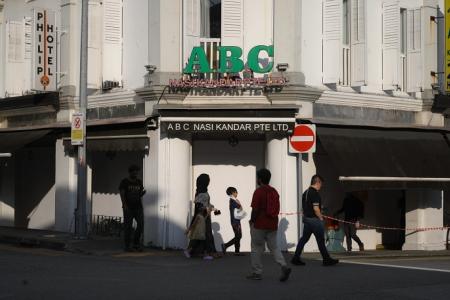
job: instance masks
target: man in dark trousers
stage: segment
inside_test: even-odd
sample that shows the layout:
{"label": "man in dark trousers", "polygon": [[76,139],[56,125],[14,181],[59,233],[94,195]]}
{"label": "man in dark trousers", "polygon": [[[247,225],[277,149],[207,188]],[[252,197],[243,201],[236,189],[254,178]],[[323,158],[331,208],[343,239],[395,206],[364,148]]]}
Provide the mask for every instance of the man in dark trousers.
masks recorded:
{"label": "man in dark trousers", "polygon": [[259,186],[254,192],[251,205],[252,209],[250,223],[251,245],[251,257],[252,273],[246,277],[251,280],[261,280],[263,271],[262,258],[265,248],[266,243],[275,260],[281,266],[281,275],[279,280],[283,282],[287,280],[291,272],[291,268],[288,268],[284,258],[278,246],[277,240],[278,220],[279,209],[280,205],[278,192],[272,187],[269,184],[271,177],[270,171],[266,169],[262,169],[257,172],[257,182]]}
{"label": "man in dark trousers", "polygon": [[[120,195],[122,203],[124,219],[124,233],[125,251],[132,251],[134,249],[142,252],[143,248],[141,241],[141,237],[143,230],[143,225],[144,219],[143,214],[142,197],[145,193],[142,181],[138,178],[139,166],[133,165],[128,168],[129,173],[129,177],[122,180],[119,187]],[[136,220],[137,226],[134,235],[134,244],[132,249],[130,244],[133,219]]]}
{"label": "man in dark trousers", "polygon": [[347,193],[344,199],[343,204],[341,209],[334,214],[337,215],[344,212],[344,221],[349,222],[344,224],[344,230],[346,238],[347,247],[347,251],[352,251],[352,239],[356,241],[359,246],[360,251],[364,251],[364,245],[359,238],[356,233],[359,226],[359,219],[364,216],[364,208],[363,204],[360,199],[357,198],[354,193]]}
{"label": "man in dark trousers", "polygon": [[314,234],[317,243],[322,257],[324,266],[329,266],[337,264],[339,261],[330,257],[325,244],[323,216],[321,212],[321,198],[318,192],[321,188],[324,181],[319,175],[314,175],[311,180],[311,186],[302,194],[303,214],[303,224],[304,222],[303,234],[298,243],[296,249],[294,256],[291,261],[292,264],[297,265],[306,265],[300,258],[305,245],[309,240],[312,234]]}

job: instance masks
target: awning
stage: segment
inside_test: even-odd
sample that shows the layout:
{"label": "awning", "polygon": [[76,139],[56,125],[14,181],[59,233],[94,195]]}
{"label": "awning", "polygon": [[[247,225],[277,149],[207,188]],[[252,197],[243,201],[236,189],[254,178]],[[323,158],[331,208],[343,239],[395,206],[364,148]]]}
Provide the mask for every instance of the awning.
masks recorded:
{"label": "awning", "polygon": [[[449,133],[432,131],[365,129],[342,127],[328,127],[318,126],[317,131],[318,139],[334,165],[339,176],[356,177],[406,177],[429,178],[450,178],[450,152]],[[365,182],[352,181],[342,183],[351,188],[405,188],[412,187],[450,189],[449,182],[427,182],[423,181],[413,182],[379,182],[375,181]]]}
{"label": "awning", "polygon": [[28,131],[24,131],[4,132],[0,132],[0,153],[10,153],[15,151],[43,137],[52,131],[50,130],[32,130]]}
{"label": "awning", "polygon": [[[106,152],[113,151],[111,152],[122,151],[144,151],[148,150],[149,146],[149,137],[142,135],[125,135],[121,136],[99,136],[87,137],[87,151],[101,151]],[[65,138],[64,143],[66,147],[73,147],[69,138]]]}

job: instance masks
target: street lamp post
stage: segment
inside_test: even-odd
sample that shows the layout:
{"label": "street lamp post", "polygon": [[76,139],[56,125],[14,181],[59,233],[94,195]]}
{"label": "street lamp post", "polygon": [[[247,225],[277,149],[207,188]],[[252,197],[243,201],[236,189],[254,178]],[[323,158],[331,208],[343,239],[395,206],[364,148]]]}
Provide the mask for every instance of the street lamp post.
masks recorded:
{"label": "street lamp post", "polygon": [[79,86],[80,84],[79,97],[79,110],[85,120],[82,123],[83,140],[82,145],[78,145],[77,182],[77,203],[76,216],[75,237],[81,239],[86,239],[88,234],[87,221],[87,172],[86,149],[86,118],[87,96],[87,79],[88,57],[88,0],[82,0],[82,10],[81,33],[80,62],[80,79]]}

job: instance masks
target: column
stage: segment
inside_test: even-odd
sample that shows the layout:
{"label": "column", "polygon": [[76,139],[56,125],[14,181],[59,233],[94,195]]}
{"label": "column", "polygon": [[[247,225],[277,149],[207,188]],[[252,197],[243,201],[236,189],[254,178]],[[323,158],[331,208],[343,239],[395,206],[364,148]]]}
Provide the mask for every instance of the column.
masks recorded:
{"label": "column", "polygon": [[[276,188],[280,195],[280,208],[281,212],[290,213],[297,212],[297,179],[296,156],[288,153],[288,139],[286,138],[269,137],[267,141],[266,166],[272,173],[271,185]],[[285,216],[281,215],[280,219],[278,235],[278,241],[282,250],[294,250],[298,239],[298,215]]]}
{"label": "column", "polygon": [[[416,228],[443,227],[443,192],[438,190],[424,189],[420,189],[418,190],[406,190],[406,214],[405,218],[406,228],[414,229]],[[445,249],[445,236],[446,232],[442,230],[426,231],[421,231],[411,230],[406,232],[405,244],[403,246],[403,250],[441,250]]]}
{"label": "column", "polygon": [[55,157],[55,230],[65,232],[74,232],[74,213],[77,203],[77,188],[76,165],[75,154],[66,149],[62,139],[56,140]]}
{"label": "column", "polygon": [[191,143],[189,138],[180,138],[168,137],[164,134],[159,135],[157,132],[150,132],[150,151],[148,160],[144,166],[150,167],[147,173],[149,177],[146,182],[150,192],[145,200],[145,212],[146,230],[144,240],[145,243],[152,242],[156,245],[165,248],[185,248],[187,240],[184,233],[190,221],[190,196],[192,193],[192,166]]}

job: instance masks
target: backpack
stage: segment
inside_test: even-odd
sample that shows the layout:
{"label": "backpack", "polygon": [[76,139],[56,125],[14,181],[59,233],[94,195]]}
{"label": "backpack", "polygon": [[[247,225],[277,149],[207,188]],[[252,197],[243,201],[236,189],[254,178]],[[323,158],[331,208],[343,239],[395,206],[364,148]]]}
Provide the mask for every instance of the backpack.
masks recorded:
{"label": "backpack", "polygon": [[274,188],[270,187],[268,187],[267,193],[265,213],[269,217],[275,218],[278,217],[280,210],[279,194],[278,193]]}

